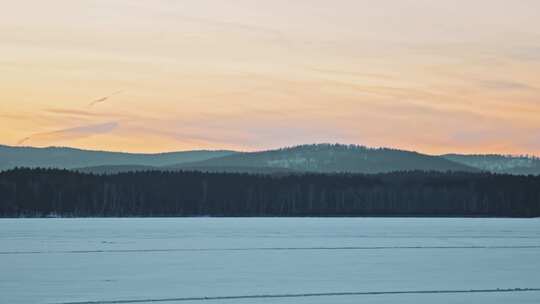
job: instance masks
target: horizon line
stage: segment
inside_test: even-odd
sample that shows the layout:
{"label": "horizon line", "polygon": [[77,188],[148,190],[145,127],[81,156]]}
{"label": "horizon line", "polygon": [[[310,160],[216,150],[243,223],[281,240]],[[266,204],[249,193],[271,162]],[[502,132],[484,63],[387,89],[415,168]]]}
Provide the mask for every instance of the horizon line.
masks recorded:
{"label": "horizon line", "polygon": [[283,149],[290,149],[303,146],[332,145],[362,147],[369,149],[385,149],[403,151],[417,153],[430,156],[459,155],[477,156],[501,156],[510,157],[533,158],[540,158],[537,154],[530,154],[494,153],[471,153],[449,152],[438,154],[429,153],[418,150],[410,150],[402,148],[386,146],[370,146],[359,144],[353,144],[322,142],[316,142],[314,143],[309,143],[281,146],[264,149],[244,150],[237,150],[220,148],[212,149],[173,150],[156,152],[140,152],[99,149],[89,149],[72,146],[57,146],[53,145],[47,146],[28,146],[4,144],[0,143],[0,147],[17,148],[42,149],[69,149],[92,152],[102,152],[128,154],[153,155],[188,152],[221,152],[250,153],[256,153],[280,150]]}

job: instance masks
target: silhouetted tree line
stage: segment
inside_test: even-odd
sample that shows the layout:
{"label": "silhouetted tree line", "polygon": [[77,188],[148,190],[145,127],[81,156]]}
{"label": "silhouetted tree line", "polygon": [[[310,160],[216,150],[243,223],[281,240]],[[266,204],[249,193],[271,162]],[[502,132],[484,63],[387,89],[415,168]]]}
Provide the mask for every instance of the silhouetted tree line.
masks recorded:
{"label": "silhouetted tree line", "polygon": [[0,173],[0,216],[7,217],[32,216],[38,217],[45,216],[143,216],[487,216],[532,217],[540,216],[540,176],[520,176],[479,173],[401,172],[371,175],[349,174],[334,174],[254,175],[233,173],[165,172],[154,171],[101,175],[84,174],[66,170],[46,169],[16,169]]}

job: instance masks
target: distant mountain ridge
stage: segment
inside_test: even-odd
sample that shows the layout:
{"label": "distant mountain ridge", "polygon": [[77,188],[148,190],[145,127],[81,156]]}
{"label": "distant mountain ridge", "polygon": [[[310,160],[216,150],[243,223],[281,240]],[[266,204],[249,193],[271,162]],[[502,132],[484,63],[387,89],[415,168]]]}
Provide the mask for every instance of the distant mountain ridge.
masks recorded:
{"label": "distant mountain ridge", "polygon": [[207,167],[218,168],[222,166],[241,168],[251,167],[280,169],[298,171],[324,173],[363,173],[367,174],[417,170],[428,171],[456,171],[475,172],[477,169],[436,156],[431,156],[414,152],[384,148],[371,148],[355,145],[325,144],[313,144],[260,152],[244,153],[238,153],[217,158],[213,158],[198,162],[181,164],[174,167],[176,169],[195,169],[199,167]]}
{"label": "distant mountain ridge", "polygon": [[402,150],[386,148],[372,148],[356,145],[328,144],[311,144],[257,152],[240,152],[225,150],[205,150],[147,154],[95,151],[59,147],[41,148],[0,146],[0,171],[17,167],[36,167],[70,169],[86,173],[103,174],[111,174],[134,171],[178,171],[231,172],[266,174],[282,174],[308,172],[317,173],[362,173],[367,174],[417,170],[426,171],[448,171],[475,172],[486,171],[496,173],[523,175],[540,175],[540,159],[535,157],[492,155],[472,155],[448,154],[437,156]]}
{"label": "distant mountain ridge", "polygon": [[519,156],[497,155],[493,154],[487,155],[473,155],[451,154],[442,155],[443,158],[477,168],[484,171],[488,171],[494,173],[502,173],[520,175],[536,175],[540,174],[540,158],[529,156]]}
{"label": "distant mountain ridge", "polygon": [[72,169],[105,166],[162,166],[175,165],[181,163],[199,161],[214,157],[219,157],[235,153],[237,152],[224,150],[212,151],[202,150],[149,154],[96,151],[62,147],[35,148],[31,147],[20,147],[0,146],[0,170],[10,169],[16,167],[34,167],[53,168]]}

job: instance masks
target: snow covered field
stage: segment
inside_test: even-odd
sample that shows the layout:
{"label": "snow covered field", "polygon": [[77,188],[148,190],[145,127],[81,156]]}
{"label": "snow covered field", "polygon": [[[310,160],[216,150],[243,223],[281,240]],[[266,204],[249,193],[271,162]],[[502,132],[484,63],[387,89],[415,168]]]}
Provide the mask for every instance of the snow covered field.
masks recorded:
{"label": "snow covered field", "polygon": [[154,218],[150,219],[0,219],[0,303],[135,303],[156,302],[245,304],[250,303],[489,303],[540,303],[540,219],[459,219],[437,218]]}

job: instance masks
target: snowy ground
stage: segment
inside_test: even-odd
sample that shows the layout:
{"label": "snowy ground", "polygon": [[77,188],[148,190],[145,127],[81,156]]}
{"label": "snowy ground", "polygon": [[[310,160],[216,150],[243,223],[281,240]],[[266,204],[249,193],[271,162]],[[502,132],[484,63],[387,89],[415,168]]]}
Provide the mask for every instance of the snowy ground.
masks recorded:
{"label": "snowy ground", "polygon": [[540,303],[540,219],[313,218],[169,218],[165,219],[0,219],[0,303],[139,303],[163,301],[174,303],[221,303],[232,304],[265,303],[291,304],[318,303]]}

